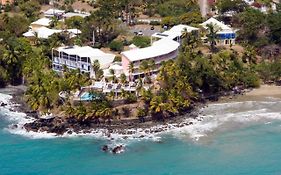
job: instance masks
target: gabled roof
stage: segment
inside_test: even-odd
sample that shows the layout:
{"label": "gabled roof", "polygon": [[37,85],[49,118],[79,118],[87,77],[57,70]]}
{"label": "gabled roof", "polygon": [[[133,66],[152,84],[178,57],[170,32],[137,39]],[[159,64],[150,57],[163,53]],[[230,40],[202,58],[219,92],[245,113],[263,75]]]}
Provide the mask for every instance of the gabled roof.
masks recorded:
{"label": "gabled roof", "polygon": [[34,31],[30,30],[27,32],[23,33],[23,36],[26,37],[35,37]]}
{"label": "gabled roof", "polygon": [[61,15],[65,13],[65,11],[63,10],[56,9],[50,8],[52,9],[48,9],[48,10],[44,12],[44,16],[48,16]]}
{"label": "gabled roof", "polygon": [[88,13],[79,13],[69,12],[63,15],[64,18],[70,18],[75,16],[79,16],[83,18],[88,17],[86,16],[90,16],[90,14]]}
{"label": "gabled roof", "polygon": [[42,19],[38,19],[38,20],[31,23],[31,25],[37,25],[46,26],[46,27],[50,25],[51,21],[51,19],[47,18],[40,18]]}
{"label": "gabled roof", "polygon": [[135,49],[123,52],[122,51],[122,55],[123,55],[132,62],[134,61],[138,61],[142,60],[156,57],[164,55],[172,52],[176,50],[177,50],[180,45],[179,43],[170,39],[162,39],[153,43],[152,46],[144,48],[139,49]]}
{"label": "gabled roof", "polygon": [[42,38],[47,39],[47,38],[55,33],[60,33],[61,31],[62,30],[50,29],[46,27],[41,27],[35,31],[37,33],[37,37],[40,38]]}
{"label": "gabled roof", "polygon": [[[41,27],[39,28],[34,31],[31,30],[23,34],[23,36],[28,37],[36,37],[46,39],[48,38],[55,33],[59,33],[64,31],[65,30],[50,29],[46,27]],[[69,32],[72,36],[72,37],[76,36],[76,35],[81,33],[81,31],[77,29],[68,29],[65,31]]]}
{"label": "gabled roof", "polygon": [[199,29],[191,26],[180,24],[181,25],[177,25],[173,27],[169,30],[162,33],[156,33],[151,36],[159,38],[165,38],[174,39],[174,38],[182,36],[182,31],[183,33],[185,29],[187,32],[191,32],[196,30],[200,30]]}
{"label": "gabled roof", "polygon": [[233,29],[223,23],[212,17],[212,18],[209,19],[201,24],[199,24],[205,28],[207,28],[207,26],[208,24],[216,26],[221,30],[231,30]]}

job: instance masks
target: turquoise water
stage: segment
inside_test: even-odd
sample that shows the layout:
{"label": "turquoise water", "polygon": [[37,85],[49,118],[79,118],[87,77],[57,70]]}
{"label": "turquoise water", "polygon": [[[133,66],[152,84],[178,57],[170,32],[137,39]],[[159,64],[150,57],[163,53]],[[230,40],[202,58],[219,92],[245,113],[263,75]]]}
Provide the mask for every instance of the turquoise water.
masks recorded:
{"label": "turquoise water", "polygon": [[[261,113],[265,115],[265,119],[257,121],[244,122],[237,125],[228,124],[234,122],[233,117],[231,121],[213,130],[203,137],[196,141],[183,134],[168,133],[162,136],[161,142],[156,142],[151,140],[133,141],[126,143],[126,149],[124,153],[116,155],[109,153],[104,153],[100,151],[101,146],[111,142],[88,137],[59,138],[49,139],[33,139],[19,135],[12,134],[5,129],[9,123],[6,118],[0,117],[0,175],[59,175],[63,174],[72,175],[94,175],[98,174],[102,175],[123,174],[121,175],[134,174],[164,174],[181,174],[204,175],[208,174],[213,175],[221,174],[232,175],[240,174],[255,175],[281,174],[281,120],[273,117],[272,113],[281,110],[279,101],[272,104],[258,104],[266,110],[259,110],[254,115],[252,111],[247,113],[256,117]],[[228,114],[221,114],[227,116],[229,113],[242,115],[234,105],[224,109]],[[251,103],[248,107],[252,109],[259,108]],[[244,107],[243,114],[248,110],[244,104],[239,104]],[[207,114],[219,112],[213,109]],[[219,121],[213,118],[212,121]],[[203,125],[207,126],[207,122]]]}
{"label": "turquoise water", "polygon": [[95,94],[87,92],[86,92],[82,94],[80,98],[80,99],[84,101],[88,101],[96,99],[97,99],[101,98]]}

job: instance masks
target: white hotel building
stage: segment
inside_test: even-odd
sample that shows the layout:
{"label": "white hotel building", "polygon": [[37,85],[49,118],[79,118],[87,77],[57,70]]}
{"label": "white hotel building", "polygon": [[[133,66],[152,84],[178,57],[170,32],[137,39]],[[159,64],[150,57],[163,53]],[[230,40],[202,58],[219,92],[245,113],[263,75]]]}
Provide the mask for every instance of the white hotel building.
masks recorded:
{"label": "white hotel building", "polygon": [[60,72],[63,70],[63,66],[65,65],[66,66],[70,69],[80,69],[81,72],[88,73],[90,74],[90,77],[94,77],[94,72],[92,66],[95,60],[98,60],[102,69],[108,68],[113,61],[114,61],[115,55],[107,53],[105,53],[99,49],[94,48],[87,46],[82,47],[78,46],[70,46],[66,47],[61,47],[54,49],[52,49],[52,64],[53,70]]}
{"label": "white hotel building", "polygon": [[149,47],[139,49],[135,49],[123,52],[122,53],[122,64],[123,70],[126,75],[129,75],[129,67],[131,63],[133,63],[134,71],[133,71],[131,76],[136,77],[143,74],[140,69],[139,70],[142,61],[147,60],[153,59],[155,62],[156,67],[154,71],[158,70],[160,67],[161,62],[176,58],[178,54],[178,50],[180,45],[178,42],[172,40],[166,39],[162,39],[160,40],[155,42]]}
{"label": "white hotel building", "polygon": [[130,74],[130,69],[129,71],[130,64],[133,64],[134,70],[135,71],[131,72],[132,76],[136,78],[137,77],[144,74],[139,68],[140,68],[141,62],[145,60],[149,60],[153,59],[155,63],[155,69],[150,71],[154,72],[158,71],[160,67],[162,62],[174,59],[178,56],[179,49],[181,42],[181,37],[184,31],[188,32],[197,31],[200,29],[192,27],[191,26],[183,25],[178,25],[176,26],[175,26],[169,30],[162,33],[156,33],[152,35],[151,40],[152,45],[148,47],[138,49],[138,48],[127,51],[121,53],[122,57],[122,66],[125,74],[128,75]]}

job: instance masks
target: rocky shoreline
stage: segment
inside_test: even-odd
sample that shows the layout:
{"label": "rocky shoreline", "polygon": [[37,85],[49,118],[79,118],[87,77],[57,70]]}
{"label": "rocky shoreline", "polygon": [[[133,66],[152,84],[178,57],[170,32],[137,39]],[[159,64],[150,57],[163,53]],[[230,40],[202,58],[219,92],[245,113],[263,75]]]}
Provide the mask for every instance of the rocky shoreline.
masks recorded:
{"label": "rocky shoreline", "polygon": [[[58,136],[76,134],[84,134],[97,133],[102,131],[104,136],[110,138],[112,134],[124,135],[125,140],[128,135],[137,135],[137,132],[141,132],[144,134],[155,134],[163,132],[168,130],[172,128],[178,128],[193,124],[190,122],[185,119],[194,119],[198,117],[198,112],[197,108],[182,116],[176,116],[165,121],[154,121],[149,117],[145,117],[145,122],[141,122],[140,120],[136,119],[116,121],[112,121],[109,123],[97,123],[96,121],[92,121],[85,123],[80,123],[74,118],[49,117],[45,118],[41,117],[37,111],[30,110],[27,104],[24,102],[23,97],[24,90],[15,88],[9,90],[9,95],[13,95],[11,101],[14,104],[19,104],[14,107],[14,111],[22,112],[33,119],[33,121],[29,123],[24,124],[23,126],[13,125],[12,128],[22,127],[28,132],[44,132],[54,134]],[[137,137],[141,138],[146,137],[140,133]],[[3,92],[3,88],[0,92],[4,93]]]}
{"label": "rocky shoreline", "polygon": [[[118,134],[124,136],[124,140],[130,135],[137,135],[133,137],[139,138],[143,138],[145,134],[156,134],[167,131],[174,128],[180,128],[185,126],[192,125],[194,121],[199,121],[203,119],[199,117],[200,114],[199,109],[205,106],[204,102],[194,105],[193,109],[189,111],[185,114],[180,116],[175,116],[168,119],[164,121],[156,121],[149,117],[144,118],[145,122],[140,121],[139,119],[135,119],[115,121],[106,122],[89,121],[86,123],[82,123],[78,121],[74,118],[52,117],[43,117],[39,115],[38,111],[34,111],[30,109],[23,99],[24,90],[20,88],[21,89],[13,88],[10,93],[13,97],[10,102],[17,104],[14,110],[19,112],[23,112],[33,119],[33,122],[26,123],[22,126],[13,125],[12,128],[23,127],[27,132],[46,133],[50,133],[59,136],[77,134],[96,134],[102,132],[103,137],[106,137],[110,139],[112,134]],[[219,98],[213,94],[209,100],[213,101]],[[210,99],[216,97],[214,100]]]}

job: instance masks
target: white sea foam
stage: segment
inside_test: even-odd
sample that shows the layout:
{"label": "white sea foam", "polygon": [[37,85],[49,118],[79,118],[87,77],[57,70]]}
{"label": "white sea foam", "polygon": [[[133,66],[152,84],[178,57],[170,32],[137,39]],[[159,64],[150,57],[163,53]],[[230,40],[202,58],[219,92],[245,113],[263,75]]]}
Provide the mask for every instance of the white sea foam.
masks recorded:
{"label": "white sea foam", "polygon": [[2,102],[8,104],[9,104],[11,99],[12,99],[12,96],[10,95],[0,93],[0,102]]}
{"label": "white sea foam", "polygon": [[[201,121],[195,120],[192,125],[184,126],[186,127],[174,129],[171,133],[178,137],[183,137],[187,135],[192,139],[197,140],[202,137],[206,136],[210,133],[220,129],[222,125],[229,124],[248,124],[252,122],[270,122],[273,120],[281,120],[281,110],[276,111],[271,108],[272,104],[281,105],[281,101],[270,102],[264,101],[248,101],[244,102],[223,103],[215,104],[211,104],[206,108],[202,109],[202,113],[207,115],[200,117],[204,120]],[[241,107],[241,111],[239,110]]]}

